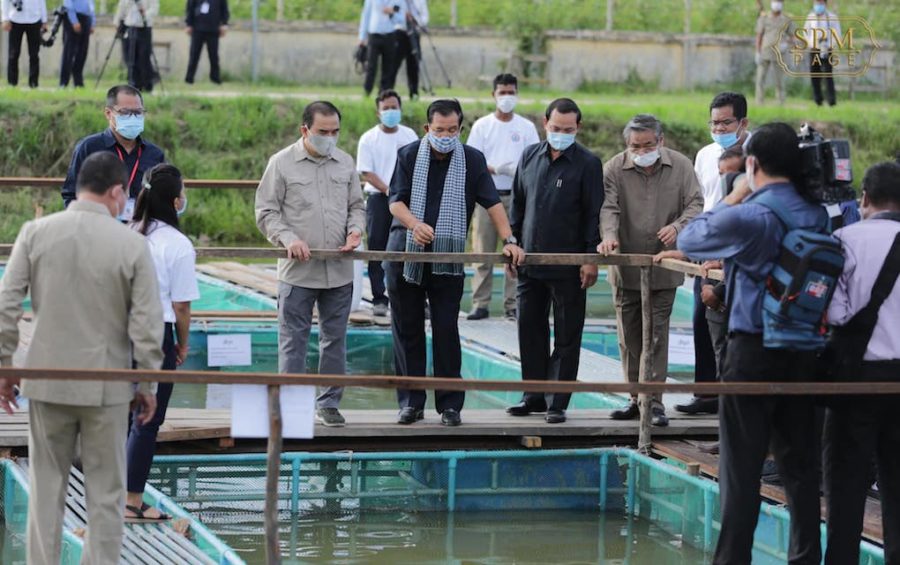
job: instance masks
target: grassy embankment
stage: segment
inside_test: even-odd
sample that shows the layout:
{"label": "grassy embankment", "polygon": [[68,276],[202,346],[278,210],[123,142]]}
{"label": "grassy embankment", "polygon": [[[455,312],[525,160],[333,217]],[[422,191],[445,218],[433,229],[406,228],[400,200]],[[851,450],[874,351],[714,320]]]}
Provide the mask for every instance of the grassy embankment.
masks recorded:
{"label": "grassy embankment", "polygon": [[[169,159],[191,178],[258,179],[270,155],[296,139],[299,117],[307,98],[285,89],[282,99],[248,95],[212,99],[184,94],[148,98],[147,138],[163,147]],[[75,141],[82,136],[106,127],[96,93],[6,92],[0,100],[0,129],[5,137],[0,147],[0,176],[64,176]],[[706,128],[708,94],[657,94],[623,96],[576,95],[585,113],[584,129],[578,138],[606,160],[622,149],[621,130],[628,118],[639,112],[653,112],[665,122],[668,145],[691,156],[709,140]],[[795,125],[810,120],[826,135],[851,139],[857,187],[865,167],[892,157],[900,148],[900,107],[896,103],[870,102],[845,103],[835,108],[818,108],[805,101],[791,100],[787,107],[751,108],[751,119],[757,124],[778,119]],[[190,210],[184,218],[185,231],[199,242],[218,244],[251,244],[263,242],[253,222],[252,191],[222,190],[193,190],[190,196]],[[0,192],[0,242],[12,242],[22,222],[33,217],[36,205],[47,213],[61,208],[58,191],[25,189]],[[337,90],[335,97],[344,114],[340,147],[354,155],[359,135],[376,123],[371,100],[361,100],[353,90]],[[524,104],[518,109],[538,124],[543,107],[555,93],[523,93]],[[418,130],[424,121],[425,102],[404,105],[404,122]],[[467,125],[491,109],[490,101],[485,99],[464,103]],[[463,91],[452,93],[462,97],[473,95]]]}

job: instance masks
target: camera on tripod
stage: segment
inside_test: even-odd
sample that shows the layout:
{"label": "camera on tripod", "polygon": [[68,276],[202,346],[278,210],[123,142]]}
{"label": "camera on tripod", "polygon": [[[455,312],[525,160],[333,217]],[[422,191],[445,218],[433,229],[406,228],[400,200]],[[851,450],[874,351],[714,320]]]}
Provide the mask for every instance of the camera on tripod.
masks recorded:
{"label": "camera on tripod", "polygon": [[49,37],[41,39],[41,44],[45,47],[52,47],[55,41],[64,17],[66,17],[67,11],[66,7],[62,5],[55,9],[52,13],[54,17]]}
{"label": "camera on tripod", "polygon": [[808,124],[803,124],[798,135],[799,146],[801,150],[801,163],[802,177],[807,184],[808,189],[818,201],[828,204],[834,204],[856,199],[856,194],[852,187],[853,180],[849,141],[844,139],[826,139]]}

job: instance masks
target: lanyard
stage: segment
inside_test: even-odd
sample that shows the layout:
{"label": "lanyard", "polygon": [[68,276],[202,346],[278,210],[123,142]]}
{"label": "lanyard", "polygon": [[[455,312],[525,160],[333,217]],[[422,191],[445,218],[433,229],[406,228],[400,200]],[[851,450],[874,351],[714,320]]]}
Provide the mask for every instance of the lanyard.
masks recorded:
{"label": "lanyard", "polygon": [[[130,193],[132,184],[136,176],[138,169],[141,157],[142,151],[142,146],[138,146],[137,158],[134,165],[130,175],[128,186],[129,186],[129,195]],[[120,148],[117,145],[115,148],[118,155],[120,159],[124,164],[125,161],[125,156]]]}

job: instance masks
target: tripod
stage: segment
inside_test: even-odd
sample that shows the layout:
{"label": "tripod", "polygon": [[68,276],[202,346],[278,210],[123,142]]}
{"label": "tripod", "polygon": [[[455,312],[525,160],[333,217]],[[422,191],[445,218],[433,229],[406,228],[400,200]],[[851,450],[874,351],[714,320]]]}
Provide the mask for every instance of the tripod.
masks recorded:
{"label": "tripod", "polygon": [[[100,72],[95,83],[95,88],[98,87],[116,44],[117,40],[124,40],[127,31],[127,27],[122,20],[117,30],[106,56]],[[165,95],[165,88],[162,79],[157,59],[151,43],[150,48],[151,70],[152,74],[151,81],[155,79],[159,84],[162,91]],[[127,56],[132,65],[134,65],[135,52],[136,48],[136,38],[131,39]],[[145,14],[141,11],[141,16],[144,29],[148,29],[147,20]],[[135,0],[136,4],[140,0]]]}
{"label": "tripod", "polygon": [[413,53],[418,63],[422,75],[423,91],[430,95],[434,94],[432,82],[421,51],[421,43],[420,39],[422,34],[427,36],[435,58],[448,88],[452,88],[452,82],[440,58],[431,36],[426,27],[419,24],[415,18],[410,20],[410,27],[407,32],[409,35]]}

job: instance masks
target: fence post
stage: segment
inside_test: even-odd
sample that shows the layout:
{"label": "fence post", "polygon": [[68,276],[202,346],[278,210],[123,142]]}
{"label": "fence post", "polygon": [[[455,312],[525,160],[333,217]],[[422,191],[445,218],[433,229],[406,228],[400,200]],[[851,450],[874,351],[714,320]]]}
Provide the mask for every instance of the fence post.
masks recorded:
{"label": "fence post", "polygon": [[285,17],[284,10],[284,0],[277,0],[276,7],[276,20],[280,22],[280,21],[284,21]]}
{"label": "fence post", "polygon": [[266,564],[273,565],[280,564],[281,560],[279,540],[279,522],[278,515],[279,493],[279,482],[282,446],[282,416],[280,402],[280,385],[268,385],[269,432],[267,454],[266,495],[265,504]]}
{"label": "fence post", "polygon": [[685,11],[683,31],[684,34],[690,34],[691,26],[692,4],[692,0],[684,0]]}
{"label": "fence post", "polygon": [[458,26],[458,4],[457,0],[451,0],[450,9],[450,27],[454,29]]}
{"label": "fence post", "polygon": [[614,14],[615,0],[606,0],[606,20],[605,31],[612,31],[614,26]]}
{"label": "fence post", "polygon": [[[644,266],[640,271],[642,326],[642,349],[640,359],[639,381],[643,383],[651,381],[653,372],[653,350],[652,301],[650,283],[650,267]],[[640,422],[638,449],[644,452],[649,451],[651,444],[651,419],[652,395],[644,394],[639,394]]]}

